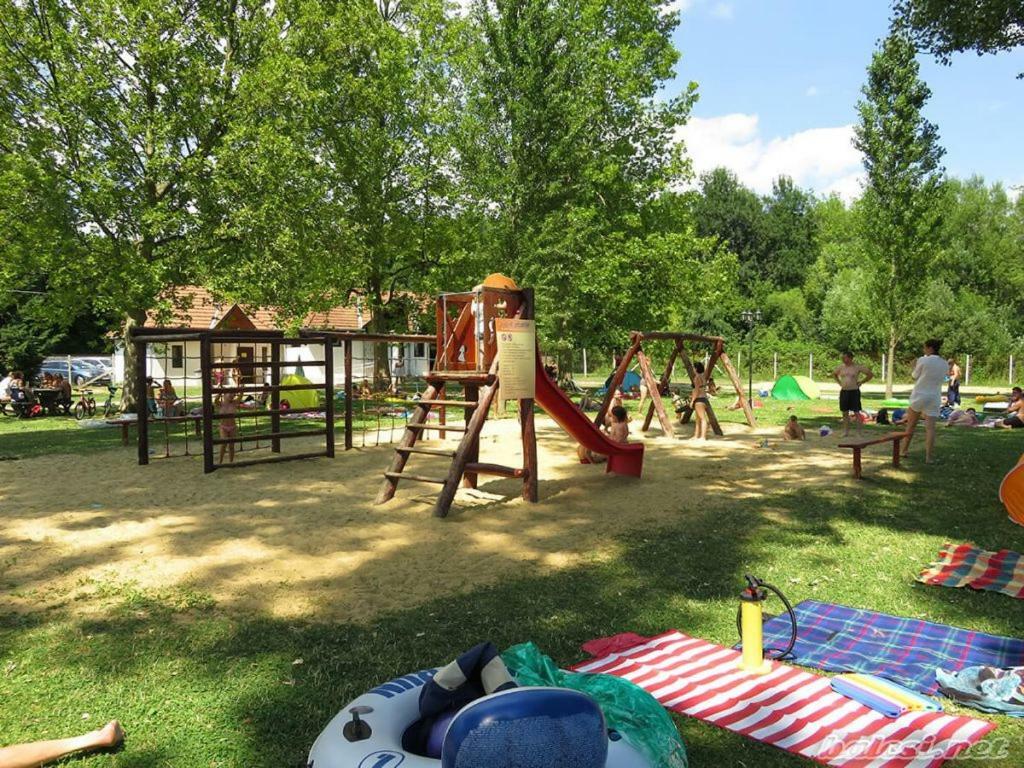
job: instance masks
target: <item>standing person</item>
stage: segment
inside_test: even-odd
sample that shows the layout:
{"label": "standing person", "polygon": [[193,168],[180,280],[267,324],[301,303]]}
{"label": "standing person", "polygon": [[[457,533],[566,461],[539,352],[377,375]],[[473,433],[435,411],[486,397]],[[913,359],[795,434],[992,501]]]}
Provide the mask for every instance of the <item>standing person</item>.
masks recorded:
{"label": "standing person", "polygon": [[694,434],[692,439],[707,440],[709,421],[708,408],[709,404],[708,395],[708,385],[703,362],[698,361],[693,365],[696,375],[693,382],[692,405],[696,421]]}
{"label": "standing person", "polygon": [[14,372],[10,371],[3,379],[0,379],[0,401],[4,401],[10,398],[9,390],[14,378]]}
{"label": "standing person", "polygon": [[833,375],[840,386],[839,404],[843,419],[844,429],[843,437],[849,436],[851,413],[855,419],[858,433],[862,430],[859,415],[862,409],[861,394],[861,386],[873,378],[873,373],[869,367],[856,364],[852,353],[847,351],[842,353],[842,364],[834,370]]}
{"label": "standing person", "polygon": [[225,453],[227,453],[229,462],[233,464],[235,452],[235,440],[238,434],[238,425],[234,417],[244,394],[229,392],[217,396],[218,413],[223,416],[218,422],[219,435],[223,439],[229,441],[220,444],[219,463],[224,464]]}
{"label": "standing person", "polygon": [[948,360],[948,373],[947,404],[951,407],[955,407],[961,404],[960,387],[962,372],[955,358],[951,356]]}
{"label": "standing person", "polygon": [[926,426],[926,463],[933,464],[933,456],[936,421],[939,415],[942,397],[941,390],[949,370],[948,362],[939,355],[942,341],[935,339],[928,339],[923,346],[924,355],[917,360],[912,376],[915,382],[911,394],[907,417],[906,436],[903,443],[902,456],[907,457],[910,444],[920,417],[924,415]]}

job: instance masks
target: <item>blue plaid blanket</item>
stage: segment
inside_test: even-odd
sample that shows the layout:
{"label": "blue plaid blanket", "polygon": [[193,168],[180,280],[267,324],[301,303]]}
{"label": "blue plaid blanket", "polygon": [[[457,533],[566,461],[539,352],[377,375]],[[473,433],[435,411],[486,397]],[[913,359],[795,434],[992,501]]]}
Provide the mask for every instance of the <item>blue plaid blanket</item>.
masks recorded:
{"label": "blue plaid blanket", "polygon": [[[935,694],[937,690],[936,668],[955,671],[974,666],[1011,667],[1024,666],[1024,640],[1002,637],[921,620],[894,616],[840,605],[807,600],[794,607],[798,622],[798,638],[792,659],[796,664],[834,672],[857,672],[880,676],[925,694]],[[789,639],[790,627],[788,616],[784,614],[765,622],[765,647],[784,648]]]}

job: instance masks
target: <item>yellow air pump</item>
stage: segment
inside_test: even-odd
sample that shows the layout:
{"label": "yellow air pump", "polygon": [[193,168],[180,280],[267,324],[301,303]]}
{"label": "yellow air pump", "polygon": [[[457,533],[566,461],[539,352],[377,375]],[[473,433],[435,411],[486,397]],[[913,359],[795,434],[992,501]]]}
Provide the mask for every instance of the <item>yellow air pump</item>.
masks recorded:
{"label": "yellow air pump", "polygon": [[[769,659],[782,659],[789,655],[795,646],[797,635],[797,621],[792,606],[779,589],[747,573],[746,578],[748,585],[741,593],[739,610],[737,621],[741,639],[742,651],[739,667],[746,672],[753,674],[767,674],[772,668]],[[789,644],[786,649],[766,658],[763,638],[764,604],[769,598],[769,593],[773,593],[781,599],[788,613],[792,628]]]}

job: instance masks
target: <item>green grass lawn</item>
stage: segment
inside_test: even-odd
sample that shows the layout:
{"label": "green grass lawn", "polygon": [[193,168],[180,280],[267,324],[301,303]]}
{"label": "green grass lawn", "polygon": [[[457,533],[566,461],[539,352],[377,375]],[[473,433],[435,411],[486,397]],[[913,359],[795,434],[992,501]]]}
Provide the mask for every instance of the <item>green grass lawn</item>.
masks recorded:
{"label": "green grass lawn", "polygon": [[[0,616],[0,743],[50,737],[94,727],[119,717],[128,731],[128,744],[121,752],[70,761],[85,766],[298,767],[325,722],[351,699],[382,680],[447,661],[458,652],[486,638],[503,647],[529,638],[564,665],[580,659],[579,644],[590,638],[626,631],[653,634],[672,627],[725,645],[736,641],[735,610],[744,572],[754,573],[780,586],[794,601],[815,598],[1016,636],[1024,632],[1024,602],[1001,595],[921,586],[913,578],[946,541],[972,541],[986,548],[1024,549],[1024,530],[1009,523],[996,497],[997,482],[1024,449],[1024,434],[983,430],[947,431],[939,436],[940,465],[926,468],[918,457],[901,475],[871,472],[881,455],[866,459],[866,480],[854,487],[804,488],[798,476],[759,501],[729,500],[700,511],[684,511],[674,525],[630,534],[619,541],[621,555],[549,575],[523,578],[451,598],[439,583],[437,601],[386,616],[370,626],[277,620],[264,615],[241,616],[221,610],[207,595],[179,589],[149,592],[122,585],[109,588],[110,613],[87,620],[59,612]],[[694,768],[772,768],[810,763],[693,720],[677,718]],[[18,439],[28,446],[36,439],[61,450],[96,450],[108,436],[30,424]],[[770,401],[757,413],[763,424],[780,424],[794,411],[806,425],[837,424],[829,402],[786,404]],[[1024,723],[995,717],[998,727],[992,738],[1006,739],[1006,757],[960,764],[1024,766]],[[717,402],[722,421],[741,420],[722,397]],[[10,440],[10,426],[0,419],[0,442]]]}

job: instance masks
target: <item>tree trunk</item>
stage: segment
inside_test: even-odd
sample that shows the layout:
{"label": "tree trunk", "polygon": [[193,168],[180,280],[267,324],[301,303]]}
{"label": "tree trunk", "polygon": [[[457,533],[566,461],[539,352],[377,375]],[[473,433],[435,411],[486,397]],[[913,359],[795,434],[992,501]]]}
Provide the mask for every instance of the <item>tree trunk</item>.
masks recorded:
{"label": "tree trunk", "polygon": [[[391,374],[389,354],[390,349],[388,344],[383,342],[373,342],[373,388],[375,392],[383,392],[389,389],[391,382]],[[383,310],[375,310],[367,327],[370,333],[389,333],[388,323]]]}
{"label": "tree trunk", "polygon": [[[127,314],[124,319],[122,329],[122,342],[124,346],[124,365],[121,408],[123,413],[145,413],[146,401],[146,394],[137,391],[137,379],[135,372],[137,358],[135,345],[130,339],[131,328],[144,325],[146,315],[145,311],[135,311]],[[137,406],[141,403],[141,412]]]}
{"label": "tree trunk", "polygon": [[891,325],[889,331],[887,368],[884,373],[885,377],[885,394],[887,400],[893,398],[893,384],[894,358],[897,341],[895,325]]}

